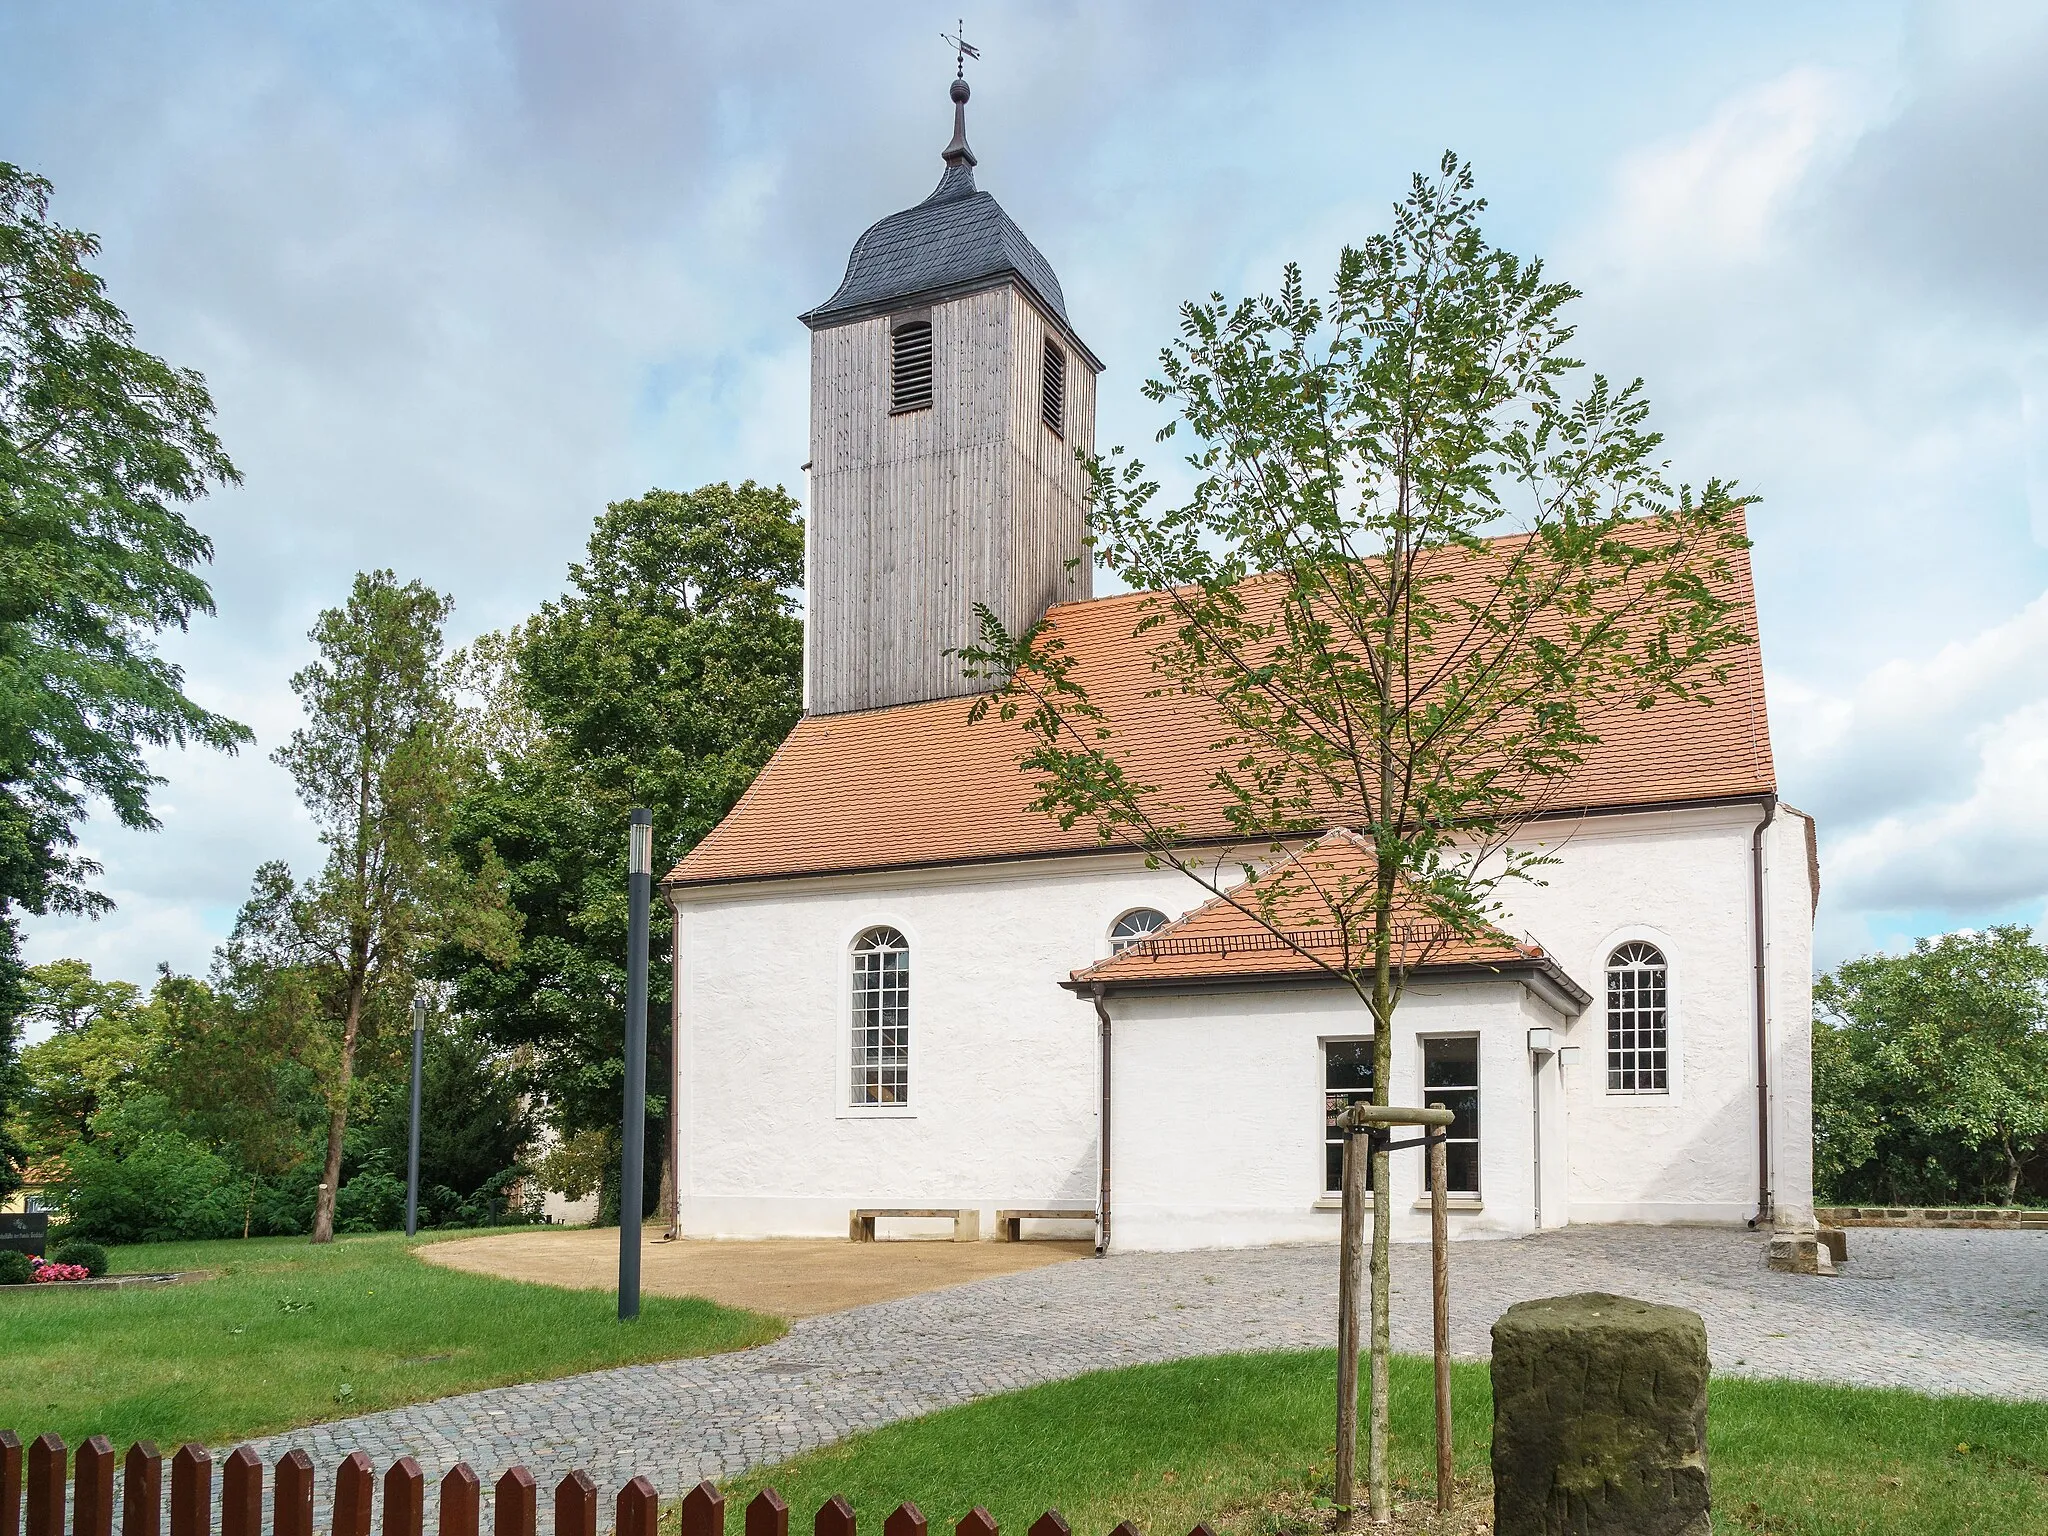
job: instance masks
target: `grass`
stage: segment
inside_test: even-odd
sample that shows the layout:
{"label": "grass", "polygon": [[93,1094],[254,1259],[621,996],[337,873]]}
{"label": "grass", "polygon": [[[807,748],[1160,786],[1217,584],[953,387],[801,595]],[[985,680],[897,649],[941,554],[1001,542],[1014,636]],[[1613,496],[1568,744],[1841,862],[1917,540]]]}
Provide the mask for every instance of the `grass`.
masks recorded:
{"label": "grass", "polygon": [[695,1299],[647,1297],[637,1323],[618,1324],[612,1295],[530,1285],[468,1274],[420,1261],[409,1250],[426,1240],[381,1233],[315,1246],[303,1238],[141,1245],[112,1250],[115,1273],[210,1269],[215,1278],[179,1286],[0,1295],[0,1425],[28,1436],[50,1429],[71,1442],[102,1432],[119,1446],[146,1436],[167,1447],[189,1439],[215,1445],[311,1423],[476,1389],[610,1367],[750,1347],[780,1335],[780,1320]]}
{"label": "grass", "polygon": [[[790,1502],[793,1527],[807,1527],[818,1503],[842,1492],[870,1531],[900,1500],[914,1500],[940,1532],[978,1504],[1015,1536],[1048,1506],[1060,1508],[1077,1532],[1101,1532],[1127,1517],[1155,1536],[1177,1536],[1202,1520],[1224,1536],[1268,1536],[1326,1525],[1335,1355],[1324,1352],[1208,1358],[1102,1373],[993,1398],[868,1433],[735,1481],[727,1495],[742,1502],[770,1483]],[[1781,1382],[1722,1379],[1711,1386],[1709,1446],[1717,1531],[1748,1533],[1940,1533],[2048,1531],[2048,1406]],[[1486,1367],[1460,1364],[1454,1373],[1454,1426],[1462,1504],[1448,1522],[1431,1518],[1433,1459],[1428,1361],[1404,1358],[1395,1361],[1393,1455],[1405,1530],[1472,1532],[1491,1519],[1486,1466],[1491,1407]]]}

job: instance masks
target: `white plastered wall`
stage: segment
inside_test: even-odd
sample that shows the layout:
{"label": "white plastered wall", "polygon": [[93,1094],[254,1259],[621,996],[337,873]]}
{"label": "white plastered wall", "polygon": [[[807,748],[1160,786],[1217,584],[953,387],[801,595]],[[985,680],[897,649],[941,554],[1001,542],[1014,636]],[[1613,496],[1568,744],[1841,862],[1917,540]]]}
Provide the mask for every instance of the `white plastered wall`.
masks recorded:
{"label": "white plastered wall", "polygon": [[[1762,807],[1740,806],[1602,817],[1541,824],[1529,844],[1545,846],[1560,862],[1542,872],[1544,885],[1510,884],[1502,889],[1511,914],[1503,925],[1537,940],[1596,999],[1559,1039],[1580,1049],[1576,1065],[1562,1072],[1571,1146],[1570,1206],[1574,1222],[1741,1222],[1757,1211],[1757,1178],[1751,837]],[[1659,1094],[1610,1093],[1606,1075],[1605,962],[1615,947],[1630,940],[1646,940],[1660,947],[1669,963],[1670,1091]],[[1774,1140],[1788,1147],[1811,1138],[1802,1046],[1800,1059],[1782,1061]],[[1781,999],[1807,995],[1811,918],[1801,940],[1789,935],[1771,964]],[[1805,890],[1803,841],[1798,886]]]}
{"label": "white plastered wall", "polygon": [[[1177,917],[1203,894],[1188,878],[1120,855],[1106,855],[890,876],[854,876],[688,891],[678,907],[681,1214],[685,1233],[714,1236],[845,1235],[849,1209],[866,1206],[980,1207],[987,1235],[997,1208],[1095,1208],[1097,1188],[1098,1032],[1093,1008],[1056,983],[1108,953],[1108,929],[1121,913],[1145,905]],[[849,945],[864,928],[884,924],[900,929],[911,945],[911,1101],[907,1113],[848,1108]],[[928,1235],[906,1222],[884,1232]]]}
{"label": "white plastered wall", "polygon": [[[678,1138],[683,1229],[694,1235],[840,1235],[855,1205],[980,1206],[986,1234],[998,1207],[1093,1207],[1097,1182],[1098,1039],[1093,1009],[1056,983],[1106,953],[1110,922],[1135,905],[1179,915],[1204,894],[1186,878],[1118,854],[942,870],[739,885],[686,892],[678,913]],[[1402,1022],[1411,1034],[1427,1009],[1494,1010],[1483,1065],[1485,1211],[1460,1213],[1455,1231],[1526,1231],[1535,1216],[1528,1027],[1547,1022],[1578,1063],[1543,1062],[1533,1080],[1544,1096],[1544,1222],[1743,1222],[1757,1208],[1750,839],[1762,810],[1744,806],[1545,823],[1541,832],[1560,861],[1538,886],[1509,886],[1509,929],[1533,935],[1595,1001],[1575,1021],[1554,1014],[1519,985],[1501,983],[1494,1003],[1415,991]],[[1318,1031],[1364,1031],[1341,1006],[1303,1034],[1307,994],[1268,991],[1205,1004],[1117,1001],[1140,1038],[1117,1040],[1117,1145],[1137,1116],[1168,1124],[1223,1101],[1185,1082],[1190,1032],[1208,1031],[1225,1055],[1247,1042],[1288,1043],[1296,1065],[1252,1082],[1271,1144],[1245,1161],[1255,1171],[1291,1137],[1319,1141]],[[1784,811],[1766,837],[1770,941],[1774,1175],[1781,1215],[1810,1206],[1810,894],[1801,821]],[[912,941],[913,1101],[908,1117],[846,1110],[848,945],[865,926],[898,926]],[[1604,962],[1617,944],[1640,937],[1659,944],[1671,965],[1672,1091],[1657,1096],[1606,1092]],[[1226,1200],[1254,1214],[1193,1221],[1203,1243],[1314,1240],[1335,1232],[1313,1195],[1272,1181]],[[1139,1166],[1113,1165],[1115,1245],[1188,1245],[1190,1224],[1175,1214],[1203,1201],[1142,1185],[1146,1151],[1133,1147]],[[1398,1049],[1393,1095],[1417,1093],[1414,1053]]]}
{"label": "white plastered wall", "polygon": [[[1258,989],[1126,994],[1113,999],[1112,1249],[1152,1250],[1336,1240],[1338,1210],[1325,1191],[1324,1046],[1326,1041],[1371,1035],[1370,1017],[1356,995],[1340,987]],[[1480,1200],[1454,1203],[1450,1218],[1453,1237],[1516,1235],[1533,1230],[1535,1205],[1534,1083],[1527,1031],[1535,1023],[1558,1029],[1564,1019],[1514,980],[1412,983],[1397,1010],[1389,1098],[1395,1104],[1422,1104],[1422,1042],[1425,1037],[1475,1035],[1480,1043]],[[1396,1241],[1424,1241],[1430,1236],[1423,1153],[1405,1149],[1392,1157],[1393,1234]],[[1565,1128],[1553,1102],[1545,1128],[1545,1226],[1566,1221]]]}

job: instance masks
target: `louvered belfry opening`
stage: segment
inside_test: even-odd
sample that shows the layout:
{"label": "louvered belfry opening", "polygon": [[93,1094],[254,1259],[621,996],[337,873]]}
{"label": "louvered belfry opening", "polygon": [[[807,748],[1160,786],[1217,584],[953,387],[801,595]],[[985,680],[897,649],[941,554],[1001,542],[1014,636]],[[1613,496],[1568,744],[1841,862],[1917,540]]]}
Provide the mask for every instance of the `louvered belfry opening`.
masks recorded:
{"label": "louvered belfry opening", "polygon": [[1044,349],[1042,371],[1041,410],[1044,423],[1055,432],[1064,435],[1065,408],[1066,360],[1065,352],[1055,342],[1047,341]]}
{"label": "louvered belfry opening", "polygon": [[930,408],[933,398],[933,349],[932,326],[928,321],[915,321],[898,326],[891,334],[891,415]]}

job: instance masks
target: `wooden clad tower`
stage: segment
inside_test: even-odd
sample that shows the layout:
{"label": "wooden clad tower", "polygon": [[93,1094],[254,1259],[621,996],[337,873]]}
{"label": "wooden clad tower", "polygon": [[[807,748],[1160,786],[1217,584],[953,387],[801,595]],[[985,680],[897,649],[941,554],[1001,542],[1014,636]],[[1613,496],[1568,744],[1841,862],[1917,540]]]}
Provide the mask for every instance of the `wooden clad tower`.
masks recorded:
{"label": "wooden clad tower", "polygon": [[1037,620],[1051,603],[1091,595],[1091,566],[1084,541],[1088,478],[1074,455],[1094,448],[1095,379],[1102,366],[1073,330],[1052,268],[989,194],[977,190],[964,122],[967,82],[954,80],[955,125],[941,180],[929,198],[872,226],[855,245],[840,289],[802,318],[812,331],[810,501],[807,523],[805,703],[807,713],[831,714],[968,694],[991,685],[967,679],[952,652],[979,639],[976,604],[988,606],[1013,633]]}

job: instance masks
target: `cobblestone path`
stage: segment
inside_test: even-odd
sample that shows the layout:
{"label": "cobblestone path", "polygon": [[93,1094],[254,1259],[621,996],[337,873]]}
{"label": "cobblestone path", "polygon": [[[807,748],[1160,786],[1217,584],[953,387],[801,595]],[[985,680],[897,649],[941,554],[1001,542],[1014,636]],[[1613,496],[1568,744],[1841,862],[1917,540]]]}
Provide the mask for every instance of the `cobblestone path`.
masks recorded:
{"label": "cobblestone path", "polygon": [[[779,1341],[747,1352],[610,1370],[555,1381],[493,1389],[292,1432],[256,1446],[267,1463],[291,1445],[304,1446],[325,1475],[348,1450],[365,1449],[380,1468],[410,1452],[434,1480],[459,1459],[491,1478],[512,1463],[528,1465],[546,1491],[571,1468],[585,1467],[609,1496],[632,1475],[645,1473],[668,1499],[707,1476],[718,1478],[902,1418],[1003,1391],[1104,1368],[1219,1352],[1327,1347],[1334,1331],[1335,1249],[1292,1247],[1087,1259],[803,1320]],[[1746,1232],[1699,1228],[1579,1228],[1516,1241],[1458,1243],[1453,1250],[1453,1350],[1483,1357],[1493,1320],[1515,1299],[1599,1289],[1692,1307],[1705,1317],[1716,1372],[2048,1400],[2048,1233],[1852,1230],[1849,1266],[1835,1279],[1773,1274],[1764,1268],[1762,1239]],[[1394,1347],[1414,1353],[1429,1349],[1427,1247],[1396,1248]]]}

